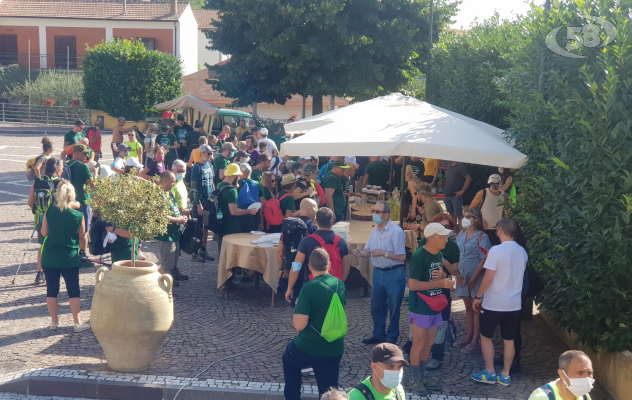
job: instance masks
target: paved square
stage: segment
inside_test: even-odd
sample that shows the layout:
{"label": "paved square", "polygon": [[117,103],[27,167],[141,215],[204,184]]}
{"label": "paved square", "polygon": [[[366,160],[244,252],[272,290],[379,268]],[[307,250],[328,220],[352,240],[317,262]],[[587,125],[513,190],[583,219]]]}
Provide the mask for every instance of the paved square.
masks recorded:
{"label": "paved square", "polygon": [[[138,380],[192,378],[213,361],[259,347],[263,348],[216,364],[199,377],[205,381],[236,382],[270,384],[283,384],[281,355],[289,339],[295,335],[292,325],[292,309],[279,297],[275,307],[270,307],[271,290],[263,281],[257,290],[252,282],[238,282],[228,299],[216,289],[217,262],[197,263],[185,255],[181,258],[180,269],[191,277],[173,291],[181,296],[175,303],[175,321],[171,332],[148,371],[119,379]],[[67,296],[63,283],[60,295],[60,328],[56,331],[47,330],[50,320],[45,302],[45,286],[34,286],[37,240],[32,242],[14,286],[11,282],[24,253],[32,230],[32,215],[25,202],[31,187],[25,176],[24,167],[27,159],[38,154],[40,135],[3,135],[0,129],[0,297],[0,376],[35,369],[49,368],[95,374],[105,378],[115,373],[108,369],[101,349],[92,331],[74,334]],[[532,321],[523,323],[522,374],[516,374],[510,387],[476,384],[468,376],[484,367],[482,355],[463,355],[458,349],[448,346],[443,368],[430,374],[444,383],[441,395],[477,398],[522,400],[534,389],[556,377],[557,358],[566,348],[539,316],[535,315]],[[371,333],[370,298],[363,297],[363,280],[359,273],[353,269],[347,282],[349,327],[340,373],[340,386],[350,387],[370,374],[370,346],[363,345],[360,341]],[[81,270],[81,301],[83,320],[89,320],[95,268]],[[464,309],[462,301],[455,300],[452,311],[460,337],[464,332]],[[145,243],[142,249],[151,261],[156,261],[157,247],[155,243]],[[405,320],[406,312],[402,312],[400,345],[405,344],[408,330]],[[597,400],[613,398],[599,386],[590,394]],[[218,260],[216,243],[209,241],[209,250]],[[52,139],[60,150],[63,138],[58,134]],[[304,379],[304,385],[316,385],[312,376]],[[110,143],[110,136],[104,136],[104,148]]]}

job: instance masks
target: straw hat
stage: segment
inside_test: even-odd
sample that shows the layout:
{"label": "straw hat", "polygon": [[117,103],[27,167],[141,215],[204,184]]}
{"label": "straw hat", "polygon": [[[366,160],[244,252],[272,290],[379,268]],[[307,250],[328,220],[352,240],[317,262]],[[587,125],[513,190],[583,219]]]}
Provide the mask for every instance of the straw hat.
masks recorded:
{"label": "straw hat", "polygon": [[283,186],[291,184],[296,182],[297,181],[295,175],[291,174],[287,174],[282,177],[281,185]]}

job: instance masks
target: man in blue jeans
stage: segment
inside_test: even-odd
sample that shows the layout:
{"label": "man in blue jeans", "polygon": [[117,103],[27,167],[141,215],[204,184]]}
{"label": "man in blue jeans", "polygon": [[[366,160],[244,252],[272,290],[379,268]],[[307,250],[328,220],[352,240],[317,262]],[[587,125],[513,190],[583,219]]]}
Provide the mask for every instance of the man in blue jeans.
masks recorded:
{"label": "man in blue jeans", "polygon": [[463,217],[463,205],[462,196],[469,186],[471,182],[471,178],[467,164],[455,162],[448,162],[446,170],[446,176],[445,197],[444,201],[447,212],[458,220],[458,228],[460,228]]}
{"label": "man in blue jeans", "polygon": [[[374,267],[373,272],[371,300],[371,313],[374,327],[372,336],[363,340],[363,344],[377,344],[385,342],[396,344],[399,338],[399,330],[400,308],[403,300],[406,284],[405,259],[406,261],[405,235],[403,229],[390,220],[390,205],[383,201],[377,201],[373,211],[373,220],[377,225],[373,229],[363,250],[354,249],[350,252],[357,257],[371,257],[371,262]],[[387,313],[390,313],[390,322],[386,332],[386,323]]]}
{"label": "man in blue jeans", "polygon": [[293,325],[297,332],[297,336],[288,345],[282,357],[285,386],[284,393],[286,400],[301,400],[302,378],[301,369],[311,366],[317,382],[319,393],[319,398],[332,387],[337,388],[338,384],[341,357],[344,353],[344,337],[329,342],[321,336],[322,328],[334,294],[337,293],[343,308],[346,303],[346,291],[343,281],[329,274],[330,262],[329,256],[326,250],[321,248],[313,250],[308,261],[309,272],[313,275],[313,279],[302,287],[294,312]]}

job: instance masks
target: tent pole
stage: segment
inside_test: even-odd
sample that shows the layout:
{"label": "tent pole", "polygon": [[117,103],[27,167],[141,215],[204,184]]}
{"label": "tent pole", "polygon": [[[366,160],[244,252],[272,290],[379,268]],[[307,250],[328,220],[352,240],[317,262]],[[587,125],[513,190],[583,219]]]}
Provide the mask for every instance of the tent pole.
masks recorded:
{"label": "tent pole", "polygon": [[390,157],[390,173],[391,179],[389,179],[390,185],[390,190],[392,193],[394,186],[394,173],[393,175],[394,169],[394,161],[393,157]]}
{"label": "tent pole", "polygon": [[401,178],[400,199],[400,226],[403,230],[404,212],[404,185],[405,181],[406,161],[407,161],[405,155],[403,158],[402,169]]}

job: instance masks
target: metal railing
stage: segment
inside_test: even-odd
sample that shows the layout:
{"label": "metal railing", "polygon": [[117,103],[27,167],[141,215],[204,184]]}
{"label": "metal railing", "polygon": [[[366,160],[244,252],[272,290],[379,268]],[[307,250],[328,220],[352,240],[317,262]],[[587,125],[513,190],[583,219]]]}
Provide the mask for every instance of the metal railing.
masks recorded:
{"label": "metal railing", "polygon": [[91,110],[81,107],[73,107],[51,106],[7,103],[0,103],[0,121],[5,122],[12,122],[31,123],[51,125],[65,125],[72,124],[77,120],[82,120],[88,124],[91,119]]}
{"label": "metal railing", "polygon": [[68,70],[74,72],[83,72],[83,63],[85,60],[85,56],[75,56],[68,54],[57,54],[53,53],[33,54],[24,53],[12,54],[2,53],[0,56],[0,65],[8,66],[9,65],[17,65],[21,68],[44,69]]}

